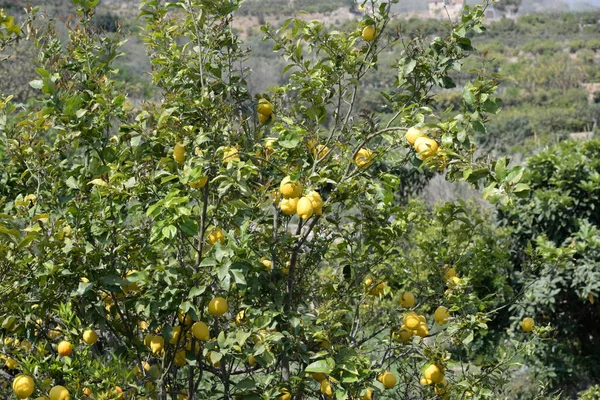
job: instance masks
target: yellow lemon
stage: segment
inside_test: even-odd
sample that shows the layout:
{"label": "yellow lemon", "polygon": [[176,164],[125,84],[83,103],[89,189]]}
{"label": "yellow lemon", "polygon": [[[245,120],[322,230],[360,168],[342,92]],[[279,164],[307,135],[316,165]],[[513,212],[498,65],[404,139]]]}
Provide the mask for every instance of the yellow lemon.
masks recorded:
{"label": "yellow lemon", "polygon": [[160,353],[164,348],[164,339],[160,336],[154,335],[150,337],[149,342],[149,346],[153,353],[156,354]]}
{"label": "yellow lemon", "polygon": [[433,382],[434,384],[438,384],[442,382],[444,378],[443,368],[436,364],[432,364],[425,369],[423,374],[426,380]]}
{"label": "yellow lemon", "polygon": [[249,355],[247,361],[248,359],[248,364],[252,367],[254,367],[255,366],[257,362],[255,357],[253,355]]}
{"label": "yellow lemon", "polygon": [[535,324],[533,319],[529,317],[527,317],[522,320],[521,325],[522,330],[526,332],[531,332],[533,329]]}
{"label": "yellow lemon", "polygon": [[204,187],[208,181],[208,176],[203,176],[199,179],[191,182],[189,182],[189,186],[195,189],[200,189]]}
{"label": "yellow lemon", "polygon": [[361,148],[355,155],[353,160],[357,167],[362,168],[368,167],[372,162],[373,158],[373,154],[371,150],[366,148]]}
{"label": "yellow lemon", "polygon": [[418,316],[415,312],[409,312],[405,314],[404,319],[404,323],[408,329],[412,330],[416,330],[419,326],[421,322]]}
{"label": "yellow lemon", "polygon": [[177,366],[181,367],[185,366],[187,362],[185,350],[180,350],[175,354],[174,361]]}
{"label": "yellow lemon", "polygon": [[82,338],[85,343],[89,345],[92,345],[96,343],[98,339],[98,335],[97,334],[94,330],[88,329],[83,332]]}
{"label": "yellow lemon", "polygon": [[16,396],[20,399],[24,399],[29,397],[33,393],[35,385],[34,386],[34,381],[32,377],[24,374],[19,374],[14,378],[12,386],[14,392]]}
{"label": "yellow lemon", "polygon": [[175,145],[174,150],[173,157],[175,161],[179,164],[182,164],[185,160],[185,147],[182,142],[181,144],[180,142]]}
{"label": "yellow lemon", "polygon": [[231,162],[229,161],[239,160],[239,150],[235,147],[226,147],[224,148],[223,157],[223,162],[226,163]]}
{"label": "yellow lemon", "polygon": [[410,145],[414,145],[416,140],[420,137],[426,136],[426,135],[422,128],[418,127],[412,127],[410,128],[409,128],[405,135],[406,140],[407,140]]}
{"label": "yellow lemon", "polygon": [[261,262],[267,271],[270,271],[272,267],[272,261],[264,259]]}
{"label": "yellow lemon", "polygon": [[330,150],[327,146],[322,144],[318,144],[313,148],[311,152],[316,159],[320,160],[324,158],[329,154]]}
{"label": "yellow lemon", "polygon": [[285,198],[281,200],[279,206],[282,212],[286,214],[287,215],[293,215],[295,214],[297,210],[297,206],[300,199],[297,197],[293,198],[288,198],[290,199]]}
{"label": "yellow lemon", "polygon": [[446,324],[448,316],[449,317],[450,316],[447,308],[443,306],[439,306],[435,311],[434,314],[434,318],[436,322],[440,325],[442,325]]}
{"label": "yellow lemon", "polygon": [[[188,314],[186,314],[182,309],[178,310],[178,319],[183,325],[187,327],[190,326],[193,322],[192,317]],[[147,329],[148,325],[147,321],[146,324],[145,322],[146,327],[141,329]]]}
{"label": "yellow lemon", "polygon": [[411,292],[407,291],[402,294],[399,298],[399,304],[404,308],[410,308],[414,306],[415,302],[415,298],[413,294]]}
{"label": "yellow lemon", "polygon": [[333,397],[333,392],[329,380],[325,379],[321,381],[320,382],[320,387],[321,393],[322,393],[328,397]]}
{"label": "yellow lemon", "polygon": [[170,344],[177,344],[181,335],[181,326],[176,326],[172,327],[171,337],[169,341]]}
{"label": "yellow lemon", "polygon": [[302,184],[298,181],[292,182],[290,176],[285,176],[282,180],[280,184],[280,190],[279,188],[280,193],[285,199],[296,198],[300,196],[302,192]]}
{"label": "yellow lemon", "polygon": [[375,37],[376,33],[376,27],[372,25],[367,25],[362,31],[362,38],[366,41],[373,41]]}
{"label": "yellow lemon", "polygon": [[322,215],[323,200],[319,193],[316,191],[311,191],[310,193],[305,196],[310,200],[313,207],[314,214],[318,215]]}
{"label": "yellow lemon", "polygon": [[300,217],[304,220],[308,219],[313,215],[314,211],[311,200],[307,197],[303,197],[301,198],[300,198],[297,204],[297,212]]}
{"label": "yellow lemon", "polygon": [[288,388],[280,388],[279,392],[281,393],[277,398],[277,400],[291,400],[291,395]]}
{"label": "yellow lemon", "polygon": [[206,341],[210,340],[210,335],[208,327],[204,322],[200,321],[193,323],[191,330],[193,336],[197,339],[202,341]]}
{"label": "yellow lemon", "polygon": [[323,380],[327,379],[327,376],[325,374],[321,373],[312,373],[311,375],[313,379],[319,382],[323,381]]}
{"label": "yellow lemon", "polygon": [[372,391],[371,389],[367,389],[363,392],[365,393],[360,397],[360,400],[371,400],[372,398]]}
{"label": "yellow lemon", "polygon": [[240,310],[236,315],[235,319],[235,323],[238,327],[245,323],[246,320],[245,315],[245,310]]}
{"label": "yellow lemon", "polygon": [[18,362],[12,358],[10,357],[8,357],[5,362],[5,366],[9,369],[16,369],[18,366]]}
{"label": "yellow lemon", "polygon": [[58,385],[56,386],[55,386],[50,390],[49,395],[50,400],[70,400],[70,394],[68,390],[63,386]]}
{"label": "yellow lemon", "polygon": [[421,137],[417,138],[414,144],[414,148],[422,159],[426,159],[436,154],[438,150],[438,145],[436,141],[426,136]]}
{"label": "yellow lemon", "polygon": [[405,343],[409,341],[412,336],[412,331],[407,328],[407,327],[403,325],[399,330],[398,332],[394,332],[393,337],[394,339],[399,341],[404,344]]}
{"label": "yellow lemon", "polygon": [[456,277],[456,272],[455,268],[451,267],[444,273],[443,280],[446,282],[450,281],[452,278]]}
{"label": "yellow lemon", "polygon": [[260,124],[265,124],[269,122],[273,117],[273,115],[271,114],[267,115],[259,113],[258,115],[258,119]]}
{"label": "yellow lemon", "polygon": [[417,329],[413,330],[416,335],[421,337],[424,338],[429,334],[428,328],[426,323],[422,322],[421,322],[417,328]]}
{"label": "yellow lemon", "polygon": [[259,114],[259,115],[270,116],[273,112],[274,109],[272,103],[270,103],[267,99],[263,98],[261,98],[258,103],[257,110]]}
{"label": "yellow lemon", "polygon": [[213,245],[217,243],[217,242],[222,243],[224,243],[225,239],[223,232],[220,227],[214,227],[210,232],[207,238],[207,241],[209,245]]}
{"label": "yellow lemon", "polygon": [[82,389],[82,393],[87,397],[90,397],[92,395],[92,391],[91,388],[87,387],[85,387]]}
{"label": "yellow lemon", "polygon": [[394,387],[397,381],[396,376],[392,373],[388,371],[386,371],[378,377],[378,379],[383,385],[386,389],[389,389]]}
{"label": "yellow lemon", "polygon": [[211,315],[220,316],[224,314],[228,311],[228,304],[226,299],[222,297],[214,297],[210,302],[208,306],[208,310]]}
{"label": "yellow lemon", "polygon": [[69,356],[72,354],[72,346],[70,342],[66,341],[61,341],[58,345],[57,350],[60,355],[64,357]]}

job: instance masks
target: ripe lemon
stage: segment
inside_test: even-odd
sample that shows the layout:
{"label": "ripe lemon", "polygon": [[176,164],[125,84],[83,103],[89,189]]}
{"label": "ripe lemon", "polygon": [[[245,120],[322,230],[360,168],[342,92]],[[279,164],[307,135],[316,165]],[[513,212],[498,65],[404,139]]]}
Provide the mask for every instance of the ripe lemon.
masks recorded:
{"label": "ripe lemon", "polygon": [[399,341],[404,344],[405,343],[409,341],[412,336],[412,331],[407,328],[407,327],[403,325],[399,330],[398,332],[394,332],[393,337],[395,340]]}
{"label": "ripe lemon", "polygon": [[50,400],[70,400],[70,394],[68,390],[63,386],[58,385],[56,386],[55,386],[50,390],[49,395]]}
{"label": "ripe lemon", "polygon": [[311,375],[313,379],[319,382],[323,381],[323,380],[327,379],[327,375],[322,373],[312,373]]}
{"label": "ripe lemon", "polygon": [[[187,327],[191,325],[193,322],[192,317],[188,314],[186,314],[182,309],[178,310],[178,319],[183,325]],[[146,324],[146,330],[147,328],[147,321]]]}
{"label": "ripe lemon", "polygon": [[254,367],[255,366],[257,362],[255,357],[253,355],[249,355],[248,358],[248,364],[252,367]]}
{"label": "ripe lemon", "polygon": [[443,280],[446,282],[450,281],[452,278],[456,277],[456,272],[455,268],[451,267],[444,273]]}
{"label": "ripe lemon", "polygon": [[306,196],[311,202],[311,203],[313,207],[314,214],[318,215],[322,215],[322,212],[323,202],[322,198],[318,192],[313,190],[308,194]]}
{"label": "ripe lemon", "polygon": [[295,214],[297,210],[297,206],[300,199],[297,197],[293,198],[288,198],[290,199],[285,198],[281,200],[279,206],[282,212],[288,215],[293,215]]}
{"label": "ripe lemon", "polygon": [[329,154],[330,150],[327,146],[322,144],[318,144],[313,148],[311,152],[314,158],[320,160],[324,158]]}
{"label": "ripe lemon", "polygon": [[371,400],[372,398],[372,391],[371,389],[367,389],[363,392],[365,393],[360,397],[360,400]]}
{"label": "ripe lemon", "polygon": [[153,353],[156,354],[160,353],[164,348],[164,339],[160,336],[156,335],[152,335],[149,339],[149,346]]}
{"label": "ripe lemon", "polygon": [[527,317],[522,320],[521,325],[522,330],[526,332],[531,332],[533,329],[535,324],[533,319],[529,317]]}
{"label": "ripe lemon", "polygon": [[267,270],[265,271],[270,271],[272,268],[272,261],[264,259],[261,262],[265,268]]}
{"label": "ripe lemon", "polygon": [[357,167],[362,168],[368,167],[372,162],[373,158],[373,154],[371,150],[366,148],[361,148],[355,155],[353,160]]}
{"label": "ripe lemon", "polygon": [[5,362],[5,366],[9,369],[16,369],[18,366],[18,362],[12,358],[10,357],[8,357]]}
{"label": "ripe lemon", "polygon": [[173,155],[174,160],[179,164],[182,164],[185,160],[185,147],[182,142],[181,144],[180,142],[175,145]]}
{"label": "ripe lemon", "polygon": [[189,182],[189,186],[195,189],[200,189],[204,187],[208,181],[208,176],[203,176],[199,179],[191,182]]}
{"label": "ripe lemon", "polygon": [[245,314],[245,310],[240,310],[236,315],[235,319],[235,323],[238,327],[245,323],[246,321]]}
{"label": "ripe lemon", "polygon": [[228,311],[228,305],[227,300],[222,297],[214,297],[210,302],[208,306],[208,310],[211,315],[220,316],[224,314]]}
{"label": "ripe lemon", "polygon": [[15,394],[19,399],[24,399],[28,397],[33,393],[35,385],[34,386],[34,381],[32,377],[24,374],[18,374],[13,381],[12,387]]}
{"label": "ripe lemon", "polygon": [[371,25],[367,25],[362,31],[362,38],[366,41],[370,41],[374,40],[376,34],[376,30],[375,26]]}
{"label": "ripe lemon", "polygon": [[89,345],[92,345],[96,343],[98,339],[98,335],[97,334],[94,330],[88,329],[83,332],[82,338],[85,343]]}
{"label": "ripe lemon", "polygon": [[416,140],[420,137],[422,137],[426,135],[422,128],[420,127],[412,127],[410,128],[409,128],[405,135],[406,140],[407,140],[410,145],[414,145]]}
{"label": "ripe lemon", "polygon": [[260,115],[267,116],[267,117],[272,115],[274,109],[272,103],[270,103],[267,99],[263,98],[261,98],[258,103],[257,110],[258,114],[259,112],[259,117]]}
{"label": "ripe lemon", "polygon": [[291,400],[291,395],[288,388],[280,388],[280,390],[279,390],[281,394],[276,398],[279,400]]}
{"label": "ripe lemon", "polygon": [[171,337],[169,341],[170,344],[177,344],[179,340],[181,333],[181,326],[175,326],[173,327],[172,328]]}
{"label": "ripe lemon", "polygon": [[311,200],[307,197],[303,197],[298,200],[296,211],[298,215],[304,220],[308,219],[313,215],[314,211]]}
{"label": "ripe lemon", "polygon": [[422,136],[415,140],[414,147],[417,152],[422,159],[426,159],[436,154],[438,150],[438,145],[436,141],[426,136]]}
{"label": "ripe lemon", "polygon": [[379,296],[384,294],[385,287],[387,286],[387,282],[381,281],[375,287],[371,289],[370,294],[374,296]]}
{"label": "ripe lemon", "polygon": [[70,342],[66,341],[61,341],[58,345],[57,350],[60,355],[64,357],[69,356],[72,354],[72,346]]}
{"label": "ripe lemon", "polygon": [[258,115],[258,119],[260,124],[266,124],[270,122],[272,120],[273,116],[272,114],[268,115],[266,115],[259,113]]}
{"label": "ripe lemon", "polygon": [[409,312],[405,314],[404,319],[404,323],[408,329],[412,330],[416,330],[419,326],[421,322],[418,316],[415,312]]}
{"label": "ripe lemon", "polygon": [[302,184],[298,181],[292,182],[290,176],[285,176],[282,180],[280,184],[280,188],[279,190],[281,194],[285,199],[296,198],[300,196],[302,192]]}
{"label": "ripe lemon", "polygon": [[416,335],[421,337],[424,338],[429,334],[428,328],[426,323],[422,322],[421,322],[417,328],[417,329],[413,330]]}
{"label": "ripe lemon", "polygon": [[210,335],[208,327],[204,322],[200,321],[193,323],[191,330],[192,333],[195,338],[202,341],[206,341],[210,340]]}
{"label": "ripe lemon", "polygon": [[399,298],[399,304],[404,308],[411,308],[413,307],[415,303],[415,299],[414,295],[410,292],[407,291],[402,294]]}
{"label": "ripe lemon", "polygon": [[438,384],[442,382],[444,378],[444,374],[442,369],[439,365],[433,364],[432,364],[425,369],[423,374],[426,380],[428,380],[435,384]]}
{"label": "ripe lemon", "polygon": [[181,367],[185,366],[187,362],[185,350],[179,350],[175,355],[174,360],[175,364],[180,367]]}
{"label": "ripe lemon", "polygon": [[223,232],[220,227],[214,227],[210,232],[207,238],[207,241],[209,245],[213,245],[217,243],[217,242],[222,243],[224,243],[225,239]]}
{"label": "ripe lemon", "polygon": [[328,397],[333,397],[333,392],[329,380],[325,379],[321,381],[320,382],[320,389],[321,393],[322,393]]}
{"label": "ripe lemon", "polygon": [[235,147],[226,147],[224,148],[223,157],[223,162],[226,163],[231,162],[229,161],[239,160],[239,150]]}
{"label": "ripe lemon", "polygon": [[440,325],[442,325],[446,324],[448,316],[449,317],[450,316],[447,308],[443,306],[439,306],[435,311],[434,314],[434,318],[436,322]]}
{"label": "ripe lemon", "polygon": [[386,389],[389,389],[394,387],[397,381],[396,376],[392,373],[388,371],[386,371],[378,377],[378,379],[383,385]]}

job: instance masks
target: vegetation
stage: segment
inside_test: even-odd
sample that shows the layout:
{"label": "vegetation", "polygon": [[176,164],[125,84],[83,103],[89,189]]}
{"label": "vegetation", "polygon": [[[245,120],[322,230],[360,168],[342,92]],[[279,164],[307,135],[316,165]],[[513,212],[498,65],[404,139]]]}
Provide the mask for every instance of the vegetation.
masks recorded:
{"label": "vegetation", "polygon": [[[600,97],[593,85],[600,77],[597,55],[600,13],[536,14],[484,23],[487,3],[467,8],[456,22],[393,18],[395,11],[423,4],[294,1],[286,9],[268,1],[142,0],[137,22],[129,22],[96,0],[53,0],[40,9],[20,9],[0,0],[0,75],[0,398],[190,399],[529,399],[596,398],[598,390],[600,221],[598,217],[600,141],[570,142],[569,133],[595,131]],[[420,196],[441,176],[451,185],[470,184],[482,199],[431,204]],[[291,15],[298,10],[325,13],[341,7],[349,9],[357,20],[304,20]],[[503,13],[514,14],[521,1],[503,2]],[[236,24],[256,17],[265,24],[261,28]],[[509,158],[528,157],[522,166],[512,166]]]}

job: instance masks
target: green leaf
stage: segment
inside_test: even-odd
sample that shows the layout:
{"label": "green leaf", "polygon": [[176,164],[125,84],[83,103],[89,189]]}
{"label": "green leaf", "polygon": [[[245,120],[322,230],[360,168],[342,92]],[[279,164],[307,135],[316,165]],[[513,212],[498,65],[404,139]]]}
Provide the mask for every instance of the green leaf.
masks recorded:
{"label": "green leaf", "polygon": [[305,372],[312,373],[319,373],[330,374],[335,367],[335,362],[330,357],[326,359],[319,360],[310,364],[306,367]]}

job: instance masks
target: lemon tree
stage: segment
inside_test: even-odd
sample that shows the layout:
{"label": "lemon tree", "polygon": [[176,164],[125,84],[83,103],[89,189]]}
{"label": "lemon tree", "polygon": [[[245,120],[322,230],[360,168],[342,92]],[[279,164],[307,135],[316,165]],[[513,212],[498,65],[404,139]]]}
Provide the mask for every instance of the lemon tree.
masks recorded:
{"label": "lemon tree", "polygon": [[[485,4],[466,9],[459,20],[447,26],[446,37],[405,39],[388,30],[393,2],[364,2],[366,13],[351,31],[341,32],[318,21],[290,19],[278,27],[264,26],[262,32],[285,61],[286,84],[261,93],[248,92],[245,48],[232,26],[240,1],[145,0],[140,3],[143,37],[152,65],[152,81],[162,96],[136,105],[114,87],[114,60],[121,55],[121,36],[96,32],[92,23],[98,0],[73,0],[76,16],[66,25],[69,41],[65,46],[50,26],[34,25],[29,34],[39,49],[37,79],[30,83],[40,95],[28,105],[13,104],[8,93],[1,98],[0,249],[2,256],[2,354],[16,361],[19,370],[2,373],[0,378],[17,386],[0,393],[7,396],[48,396],[52,398],[240,399],[371,398],[407,399],[418,397],[492,398],[500,389],[514,353],[525,348],[518,342],[479,371],[464,371],[475,335],[484,335],[494,302],[479,297],[481,286],[461,255],[441,250],[448,230],[472,247],[478,227],[462,206],[446,205],[433,216],[420,204],[405,204],[397,194],[406,183],[390,172],[397,167],[443,172],[447,179],[485,186],[485,197],[508,206],[528,188],[519,185],[520,167],[509,168],[506,161],[477,156],[470,134],[483,131],[490,115],[499,112],[502,102],[494,96],[499,80],[482,68],[464,86],[460,111],[438,114],[433,111],[434,91],[457,87],[452,75],[473,50],[470,37],[483,30]],[[377,73],[379,52],[393,45],[398,49],[397,78],[381,96],[393,113],[385,117],[354,107],[364,76]],[[407,234],[422,227],[440,228],[439,240],[409,244]]]}

